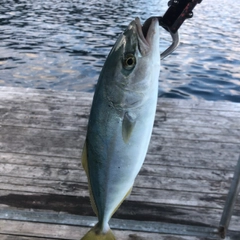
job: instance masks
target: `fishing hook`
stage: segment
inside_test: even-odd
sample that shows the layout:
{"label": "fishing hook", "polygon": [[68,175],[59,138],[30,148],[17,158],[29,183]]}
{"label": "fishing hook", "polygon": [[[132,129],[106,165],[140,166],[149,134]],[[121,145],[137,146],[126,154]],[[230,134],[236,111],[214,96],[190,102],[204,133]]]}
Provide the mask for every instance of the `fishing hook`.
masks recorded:
{"label": "fishing hook", "polygon": [[[193,17],[193,10],[196,6],[198,4],[202,2],[202,0],[170,0],[168,3],[169,8],[163,16],[164,17],[157,17],[159,22],[159,25],[169,32],[172,38],[172,43],[164,52],[160,54],[161,59],[165,58],[175,51],[178,46],[180,41],[179,39],[179,35],[178,30],[185,20],[189,18]],[[152,18],[152,17],[150,17],[144,24],[143,28],[148,27],[150,22]]]}
{"label": "fishing hook", "polygon": [[165,58],[175,51],[178,46],[180,42],[180,40],[178,39],[180,39],[178,31],[177,30],[174,34],[169,28],[169,32],[172,38],[172,43],[165,51],[160,54],[160,56],[161,60]]}
{"label": "fishing hook", "polygon": [[178,31],[173,32],[171,28],[164,24],[163,20],[162,22],[162,17],[149,17],[145,22],[142,27],[143,31],[143,32],[147,32],[147,30],[149,27],[151,23],[153,18],[157,18],[160,26],[162,27],[170,33],[172,40],[172,44],[164,51],[160,54],[160,56],[161,60],[165,58],[175,51],[178,46],[180,41],[179,39],[179,35]]}

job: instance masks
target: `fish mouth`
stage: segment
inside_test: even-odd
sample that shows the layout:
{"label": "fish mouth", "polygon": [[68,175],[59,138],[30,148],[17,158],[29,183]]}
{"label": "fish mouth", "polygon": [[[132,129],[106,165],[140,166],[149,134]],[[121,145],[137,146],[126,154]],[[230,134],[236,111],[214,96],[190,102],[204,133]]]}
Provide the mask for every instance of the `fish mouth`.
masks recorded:
{"label": "fish mouth", "polygon": [[159,26],[157,17],[153,17],[146,20],[142,26],[139,18],[137,18],[135,19],[135,23],[136,25],[139,42],[139,46],[140,50],[144,55],[148,52],[151,47],[153,39],[153,35],[154,35],[156,31],[155,28]]}

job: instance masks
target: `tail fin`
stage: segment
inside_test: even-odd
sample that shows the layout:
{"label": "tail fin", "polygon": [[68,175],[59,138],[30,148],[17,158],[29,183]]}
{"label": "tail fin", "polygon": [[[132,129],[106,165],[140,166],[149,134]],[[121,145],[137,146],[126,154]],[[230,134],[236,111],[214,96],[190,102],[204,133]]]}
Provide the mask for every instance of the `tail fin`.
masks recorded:
{"label": "tail fin", "polygon": [[89,230],[86,234],[81,240],[116,240],[116,239],[111,230],[110,228],[106,233],[102,233],[96,225],[95,227],[93,227],[90,231]]}

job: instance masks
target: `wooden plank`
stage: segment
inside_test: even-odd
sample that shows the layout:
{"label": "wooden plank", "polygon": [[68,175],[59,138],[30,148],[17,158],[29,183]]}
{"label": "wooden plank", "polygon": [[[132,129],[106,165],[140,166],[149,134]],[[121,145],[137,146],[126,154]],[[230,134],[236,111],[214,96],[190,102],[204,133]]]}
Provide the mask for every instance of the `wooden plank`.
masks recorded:
{"label": "wooden plank", "polygon": [[161,102],[165,102],[165,99],[160,101],[158,107],[157,105],[156,114],[157,116],[173,117],[181,115],[191,118],[193,114],[194,115],[201,115],[218,116],[232,118],[239,118],[239,112],[237,111],[231,111],[231,109],[220,108],[216,109],[215,108],[209,109],[205,109],[205,106],[208,106],[208,102],[202,102],[200,106],[200,108],[182,108],[169,105],[167,106],[163,106],[162,107]]}
{"label": "wooden plank", "polygon": [[[0,239],[3,240],[56,240],[56,238],[50,238],[34,237],[32,236],[28,237],[16,235],[12,235],[6,234],[8,235],[4,234],[0,234]],[[57,240],[63,240],[63,238],[60,239],[60,238]]]}
{"label": "wooden plank", "polygon": [[[70,167],[63,162],[61,165],[57,166],[53,163],[40,162],[37,164],[30,165],[23,164],[19,164],[0,163],[0,172],[2,176],[17,177],[23,178],[27,176],[34,179],[35,178],[49,180],[66,180],[78,182],[79,181],[83,181],[79,176],[84,176],[83,180],[86,180],[84,171],[80,166],[80,159],[76,162]],[[140,172],[140,178],[145,179],[149,176],[152,176],[155,182],[159,177],[163,178],[180,179],[212,181],[223,181],[228,182],[231,178],[233,174],[232,170],[222,169],[215,170],[211,169],[197,169],[190,167],[171,166],[166,166],[158,164],[151,164],[145,163],[142,168]]]}
{"label": "wooden plank", "polygon": [[[220,128],[223,126],[228,126],[229,128],[233,128],[240,129],[240,127],[239,120],[233,121],[232,120],[219,117],[217,118],[213,116],[205,116],[201,117],[198,115],[192,115],[194,116],[190,119],[181,119],[179,115],[177,118],[169,118],[165,121],[168,122],[165,124],[170,125],[176,125],[174,126],[182,125],[189,126],[189,128],[192,126],[196,126],[196,125],[204,127],[214,126],[216,128]],[[159,127],[164,124],[162,122],[161,120],[158,124],[155,121],[155,126],[159,126]]]}
{"label": "wooden plank", "polygon": [[[54,138],[47,136],[43,138],[37,135],[38,134],[27,137],[18,134],[15,138],[10,135],[10,136],[0,138],[0,150],[5,152],[10,151],[7,149],[12,149],[12,152],[21,153],[28,153],[32,154],[36,153],[44,155],[66,156],[64,149],[63,151],[63,147],[65,148],[69,157],[80,157],[81,151],[85,140],[85,136],[81,135],[77,136],[78,140],[70,138],[65,139],[63,135],[67,135],[63,133],[60,135],[58,135]],[[173,148],[176,146],[181,147],[182,151],[187,151],[191,149],[195,149],[204,151],[208,150],[212,150],[225,152],[229,152],[240,153],[240,144],[228,143],[222,143],[202,141],[198,140],[184,139],[170,139],[155,135],[153,135],[149,148],[148,153],[151,154],[161,153],[164,148]],[[69,153],[70,150],[73,153]],[[60,142],[62,145],[61,147]]]}
{"label": "wooden plank", "polygon": [[[143,220],[141,221],[121,219],[112,218],[109,223],[112,229],[137,231],[141,231],[151,233],[186,235],[187,232],[189,236],[200,236],[204,237],[209,236],[216,236],[217,227],[205,226],[203,224],[199,225],[193,226],[186,225],[182,223],[177,225],[172,223],[156,222]],[[79,216],[71,214],[67,214],[42,211],[38,211],[14,210],[0,210],[0,220],[10,220],[34,222],[54,224],[67,225],[76,226],[91,227],[95,225],[97,221],[97,217],[87,216]]]}
{"label": "wooden plank", "polygon": [[[15,125],[20,127],[24,127],[28,126],[32,128],[41,128],[65,130],[84,131],[86,130],[87,123],[88,119],[88,115],[82,114],[75,114],[71,116],[66,115],[57,117],[58,116],[50,114],[45,116],[40,115],[38,116],[34,113],[33,115],[10,113],[9,115],[5,114],[5,117],[2,118],[2,125],[6,126],[10,126]],[[239,125],[239,121],[237,120],[229,125],[225,122],[213,123],[213,124],[208,121],[204,121],[198,122],[199,127],[196,127],[196,122],[192,119],[190,120],[186,119],[172,118],[165,122],[161,122],[156,119],[154,126],[153,133],[161,134],[161,132],[167,132],[172,131],[176,132],[189,133],[201,134],[202,135],[204,134],[213,136],[214,135],[221,135],[224,139],[224,134],[232,138],[235,137],[236,139],[239,135],[240,130]],[[182,124],[183,121],[189,124],[186,128],[186,124]],[[220,124],[225,124],[223,129],[222,125]],[[212,127],[213,131],[209,131]],[[180,121],[176,124],[175,123],[176,121]],[[203,129],[203,132],[200,131]]]}
{"label": "wooden plank", "polygon": [[49,156],[39,155],[24,154],[18,153],[8,153],[0,152],[0,164],[13,164],[20,165],[37,166],[41,166],[48,165],[52,167],[69,169],[73,169],[80,168],[81,162],[79,157],[77,158],[72,158],[68,157],[66,161],[66,157],[57,157],[53,156],[53,157]]}
{"label": "wooden plank", "polygon": [[[48,137],[65,137],[64,135],[71,137],[68,140],[79,138],[83,139],[86,133],[86,129],[87,119],[85,126],[81,126],[76,123],[68,123],[60,121],[58,122],[48,121],[50,122],[42,122],[36,119],[27,123],[13,126],[8,124],[14,124],[9,120],[7,125],[3,124],[5,126],[0,129],[1,133],[2,139],[6,134],[10,139],[12,135],[16,135],[16,137],[27,136]],[[221,134],[219,130],[215,130],[220,134],[213,134],[190,131],[186,131],[183,129],[177,129],[175,128],[171,130],[162,125],[160,128],[154,127],[153,131],[152,142],[157,138],[163,139],[166,141],[172,142],[172,139],[188,140],[192,142],[192,140],[209,142],[210,141],[214,143],[224,143],[237,144],[239,147],[239,134],[238,130],[232,132],[225,130]],[[209,132],[209,128],[206,128],[205,132]],[[9,131],[10,128],[13,131]],[[42,129],[46,129],[45,131]],[[228,134],[225,133],[228,132]]]}
{"label": "wooden plank", "polygon": [[75,101],[80,99],[84,102],[88,102],[89,98],[90,98],[94,97],[92,93],[79,92],[73,92],[75,91],[70,92],[46,90],[29,89],[21,88],[13,88],[5,87],[7,88],[0,87],[1,94],[0,98],[10,100],[16,101],[16,99],[19,99],[19,101],[26,100],[30,100],[33,102],[46,102],[53,103],[60,102],[64,104],[64,99],[70,101]]}
{"label": "wooden plank", "polygon": [[[85,139],[85,135],[75,132],[66,133],[65,131],[60,131],[52,130],[45,134],[41,130],[37,129],[33,129],[15,128],[15,134],[13,129],[13,136],[7,134],[7,128],[6,130],[6,134],[0,137],[0,150],[5,151],[10,151],[7,149],[11,148],[13,152],[25,153],[29,153],[38,152],[37,149],[41,151],[40,153],[44,155],[44,152],[49,152],[53,151],[53,155],[55,152],[59,153],[55,156],[61,156],[60,153],[63,152],[59,148],[65,147],[67,151],[68,149],[78,155],[69,155],[72,157],[79,157],[83,143]],[[163,137],[161,135],[157,135],[153,134],[151,142],[149,149],[149,154],[157,153],[161,151],[163,147],[170,147],[181,146],[185,152],[186,149],[211,150],[221,150],[225,152],[231,152],[240,153],[240,144],[236,143],[220,142],[220,143],[212,141],[211,142],[195,139],[179,139]],[[52,137],[50,133],[53,133]],[[70,136],[67,139],[66,136]]]}
{"label": "wooden plank", "polygon": [[[60,99],[56,99],[51,96],[47,97],[43,97],[43,94],[31,96],[25,95],[16,96],[8,95],[1,94],[0,110],[3,112],[4,110],[19,113],[26,111],[30,112],[34,112],[39,115],[41,114],[43,115],[50,112],[54,112],[58,117],[58,114],[74,114],[82,112],[90,114],[89,113],[92,97],[88,98],[81,97],[81,101],[76,100],[76,98],[71,98],[71,96],[67,96]],[[224,119],[228,118],[239,119],[239,111],[232,111],[228,108],[221,108],[217,109],[213,108],[211,109],[207,109],[210,102],[201,102],[201,108],[182,108],[174,105],[174,100],[169,101],[169,99],[162,99],[157,108],[156,113],[157,118],[163,117],[170,118],[184,117],[191,118],[195,115],[203,117],[212,117],[216,116],[220,117]],[[234,107],[238,109],[237,105],[236,103]],[[79,97],[82,95],[80,92]]]}
{"label": "wooden plank", "polygon": [[[57,114],[58,110],[63,111],[64,107],[63,103],[70,105],[67,110],[75,113],[79,110],[84,107],[84,102],[88,106],[85,110],[89,109],[92,97],[92,94],[83,93],[79,93],[78,96],[81,100],[80,104],[76,101],[76,97],[72,98],[70,94],[65,93],[65,95],[61,93],[61,99],[65,101],[59,103],[59,99],[56,100],[56,96],[48,95],[45,98],[44,91],[39,91],[40,94],[36,93],[31,96],[32,93],[23,94],[21,93],[17,95],[6,93],[6,95],[2,94],[0,96],[4,99],[1,101],[5,101],[2,107],[6,107],[7,103],[9,103],[12,110],[18,110],[25,107],[29,110],[34,110],[38,109],[40,104],[40,109],[46,109],[46,105],[48,105],[48,110],[53,111]],[[230,107],[232,103],[225,103],[217,102],[217,105],[212,102],[196,102],[197,108],[191,108],[186,110],[185,106],[189,105],[188,101],[181,100],[180,102],[176,100],[172,99],[160,99],[159,102],[159,110],[157,110],[157,114],[163,115],[162,110],[167,110],[168,112],[167,117],[175,117],[180,115],[184,115],[192,117],[199,114],[205,116],[203,115],[212,116],[219,116],[224,118],[229,117],[235,117],[239,118],[239,111],[231,111]],[[10,100],[16,101],[13,108],[12,106],[12,102],[7,101],[9,97]],[[233,104],[234,108],[233,109],[237,109],[238,104]],[[217,112],[216,106],[218,106],[221,105]],[[51,98],[57,101],[51,102]],[[182,106],[181,108],[177,107],[177,104]],[[48,101],[43,103],[44,99]],[[52,103],[55,106],[50,107]],[[211,109],[214,104],[214,110]],[[31,104],[27,101],[31,100]],[[207,110],[208,107],[211,106],[211,108]],[[183,102],[185,104],[179,104]],[[190,105],[195,105],[191,103],[190,103]],[[23,102],[20,101],[23,99]],[[203,110],[204,108],[204,114]]]}
{"label": "wooden plank", "polygon": [[[155,234],[137,233],[137,234],[134,232],[130,232],[128,233],[124,233],[124,235],[127,235],[128,234],[127,238],[123,238],[123,237],[117,239],[120,240],[150,240],[157,240],[155,239],[162,240],[201,240],[203,239],[199,237],[179,236],[174,236]],[[73,238],[65,236],[60,238],[38,237],[34,237],[30,236],[31,237],[25,237],[21,236],[0,234],[0,239],[3,240],[77,240],[75,239],[79,240],[81,238]],[[203,238],[206,240],[210,240],[210,238]],[[83,229],[87,232],[88,229],[86,228]],[[228,240],[233,240],[233,238],[228,238]]]}
{"label": "wooden plank", "polygon": [[[71,114],[75,115],[82,112],[85,114],[89,114],[91,102],[91,99],[85,105],[81,103],[77,105],[78,101],[72,101],[68,102],[67,97],[65,101],[64,100],[65,105],[57,101],[52,103],[44,102],[40,98],[38,102],[30,101],[27,99],[21,102],[19,99],[15,99],[15,103],[12,99],[12,101],[5,99],[1,100],[0,107],[1,112],[8,111],[18,113],[23,113],[27,111],[30,113],[38,115],[46,115],[46,113],[54,112],[55,115],[58,116],[65,114],[67,115]],[[218,117],[223,120],[227,121],[232,118],[230,122],[234,121],[239,119],[239,111],[234,111],[223,109],[219,110],[211,109],[213,110],[195,109],[177,109],[173,107],[169,108],[161,108],[161,104],[156,111],[156,119],[163,119],[163,116],[165,119],[172,118],[187,118],[191,119],[195,116],[201,117],[203,119],[208,119],[212,120],[213,117]],[[168,101],[166,98],[164,101]],[[36,96],[37,98],[41,96]],[[204,108],[204,103],[202,107]]]}
{"label": "wooden plank", "polygon": [[[173,189],[156,189],[141,187],[134,186],[132,193],[127,200],[137,202],[146,203],[167,204],[181,206],[202,207],[219,209],[223,209],[226,198],[225,194],[215,193],[202,193],[191,191],[189,188],[189,191],[176,191]],[[25,188],[21,187],[17,190],[23,195],[27,194],[50,194],[57,193],[61,195],[73,196],[78,197],[84,197],[88,196],[88,188],[86,183],[76,184],[78,183],[71,183],[62,182],[56,183],[52,187],[50,186],[44,190],[43,185],[35,189],[33,187],[29,186]],[[11,189],[10,190],[6,189],[7,190],[1,190],[0,197],[4,204],[9,204],[5,200],[5,196],[10,195],[13,193]],[[235,209],[238,210],[240,209],[240,204],[238,199]]]}
{"label": "wooden plank", "polygon": [[[60,91],[62,92],[51,90],[31,89],[27,88],[7,87],[0,87],[1,97],[4,93],[3,98],[5,98],[5,95],[13,96],[13,99],[16,99],[16,96],[21,96],[26,97],[31,96],[44,96],[50,101],[55,98],[55,99],[60,98],[75,98],[75,100],[81,100],[81,103],[83,106],[84,100],[89,104],[89,100],[92,99],[93,93],[79,92],[73,92],[75,91],[70,92]],[[165,99],[161,98],[158,102],[162,105],[163,108],[171,106],[175,108],[187,109],[185,108],[211,110],[214,108],[214,110],[221,110],[226,109],[226,111],[234,111],[239,112],[238,103],[227,101],[222,102],[220,101],[207,101],[200,99],[197,101],[191,100],[175,99],[169,98],[171,99]],[[33,101],[36,99],[30,99]]]}
{"label": "wooden plank", "polygon": [[[120,219],[125,219],[140,220],[170,223],[204,226],[218,226],[222,212],[222,209],[214,209],[202,207],[181,206],[164,204],[132,201],[126,200],[121,206],[119,210],[115,213],[114,217]],[[50,210],[63,213],[70,213],[75,215],[95,216],[90,205],[90,201],[89,198],[67,196],[50,194],[51,195],[32,195],[31,193],[17,192],[13,191],[13,192],[0,197],[1,209],[7,209],[6,204],[12,207],[12,212],[16,206],[17,207],[29,209],[33,209]],[[234,214],[230,227],[230,230],[239,231],[240,217]]]}
{"label": "wooden plank", "polygon": [[[113,218],[110,222],[111,227],[114,229],[121,229],[122,232],[128,231],[135,232],[133,231],[147,234],[148,236],[152,236],[157,233],[160,236],[165,236],[164,233],[171,234],[167,236],[177,237],[181,237],[175,235],[183,235],[194,236],[203,237],[207,240],[207,236],[212,236],[211,239],[216,237],[217,228],[211,227],[207,227],[199,225],[193,226],[184,225],[183,223],[177,225],[169,223],[159,223],[147,221],[143,221],[123,220]],[[57,213],[49,213],[41,211],[25,211],[21,210],[11,211],[6,211],[2,210],[4,211],[0,211],[0,222],[3,221],[13,222],[17,221],[23,223],[40,223],[53,225],[68,226],[86,227],[90,228],[92,226],[96,223],[96,217],[90,217],[78,216],[69,214]],[[240,234],[231,230],[228,234],[232,239]]]}
{"label": "wooden plank", "polygon": [[206,101],[202,99],[199,99],[195,101],[194,100],[188,101],[190,100],[176,99],[171,99],[173,98],[166,99],[160,98],[158,101],[158,107],[159,105],[161,109],[168,108],[171,106],[172,108],[187,109],[195,109],[206,110],[210,110],[215,109],[213,110],[218,110],[222,111],[223,109],[226,111],[234,111],[238,112],[239,110],[239,104],[237,103],[226,101]]}
{"label": "wooden plank", "polygon": [[48,96],[53,97],[64,97],[62,98],[69,97],[79,97],[79,95],[79,94],[83,94],[83,96],[80,96],[81,99],[84,96],[88,96],[88,97],[93,95],[93,93],[86,92],[68,91],[62,91],[47,89],[40,89],[28,88],[18,87],[0,86],[0,89],[1,93],[4,93],[12,95],[14,94],[23,95],[27,95],[34,94],[39,95],[39,94]]}
{"label": "wooden plank", "polygon": [[[222,209],[226,198],[227,186],[222,193],[218,187],[216,191],[209,189],[205,190],[204,186],[197,186],[195,190],[193,184],[191,185],[190,181],[180,183],[172,186],[166,185],[161,184],[160,187],[153,190],[151,188],[144,186],[138,187],[138,180],[134,186],[133,195],[128,199],[133,201],[144,202],[144,199],[146,199],[146,194],[149,193],[158,198],[157,200],[150,196],[146,202],[152,203],[167,204],[182,206],[207,207]],[[58,181],[35,180],[25,179],[20,178],[17,183],[6,183],[4,182],[0,185],[2,193],[0,197],[2,199],[1,204],[9,204],[4,200],[6,195],[10,195],[16,191],[21,191],[22,196],[27,193],[30,193],[34,195],[39,195],[50,194],[71,196],[78,197],[84,197],[88,196],[88,188],[86,183]],[[240,209],[240,203],[239,200],[235,207],[236,211]],[[178,187],[182,187],[183,185],[183,190],[179,191]],[[140,196],[143,192],[147,192],[141,198]],[[199,193],[196,191],[203,189],[203,192]],[[221,182],[220,185],[225,185],[225,182]],[[189,189],[186,188],[190,185]],[[3,180],[7,180],[4,177]],[[211,183],[214,185],[215,183]]]}
{"label": "wooden plank", "polygon": [[219,150],[206,150],[204,151],[196,149],[184,149],[175,147],[174,149],[171,147],[162,148],[160,152],[155,154],[148,153],[146,158],[145,163],[150,164],[157,164],[167,166],[173,166],[188,167],[194,169],[206,169],[227,170],[233,170],[236,165],[236,163],[239,153],[227,152]]}
{"label": "wooden plank", "polygon": [[180,146],[184,149],[197,149],[205,151],[205,150],[209,150],[213,149],[216,150],[220,149],[225,151],[228,152],[235,152],[240,153],[240,144],[226,143],[222,143],[212,142],[202,141],[195,139],[196,140],[186,139],[170,139],[155,135],[152,135],[150,147],[149,145],[149,152],[157,152],[161,150],[161,146],[167,147],[171,147]]}
{"label": "wooden plank", "polygon": [[[18,110],[6,109],[7,108],[1,109],[2,115],[2,124],[10,124],[7,120],[15,122],[19,124],[24,123],[31,122],[30,120],[38,122],[39,121],[47,122],[52,121],[56,124],[60,121],[66,124],[78,123],[81,127],[86,125],[89,113],[89,109],[88,107],[84,113],[84,109],[78,110],[74,108],[71,113],[69,107],[67,112],[54,111],[38,110],[36,105],[32,105],[32,109],[24,109],[22,104],[22,109]],[[205,128],[209,129],[210,127],[217,131],[221,133],[222,129],[226,132],[226,128],[230,130],[229,135],[235,132],[237,135],[239,132],[239,118],[231,118],[225,119],[222,117],[223,121],[219,116],[208,116],[196,115],[193,117],[178,115],[169,116],[166,120],[161,116],[156,115],[155,123],[155,127],[160,127],[160,129],[171,128],[171,130],[176,130],[180,129],[189,131],[193,132],[193,129],[199,130],[200,124]],[[173,124],[176,120],[183,121],[183,120],[189,123],[195,122],[196,123],[189,126],[179,123],[174,126],[168,126]],[[237,127],[232,129],[232,133],[230,128],[232,125]],[[219,124],[216,123],[216,118],[219,119]],[[220,123],[224,123],[226,125],[220,125]],[[208,134],[212,134],[209,131]],[[85,125],[82,124],[85,122]],[[84,120],[80,120],[83,118]]]}
{"label": "wooden plank", "polygon": [[80,149],[80,145],[82,145],[84,140],[85,140],[85,136],[83,134],[79,134],[79,132],[71,131],[65,131],[53,130],[43,131],[40,129],[35,129],[27,128],[29,129],[14,127],[6,127],[4,128],[0,128],[0,143],[9,143],[9,145],[13,144],[17,144],[23,142],[25,143],[25,146],[39,146],[46,147],[46,146],[50,148],[53,147],[72,148],[76,148]]}
{"label": "wooden plank", "polygon": [[[50,128],[64,129],[65,126],[67,126],[69,130],[79,130],[79,127],[83,126],[83,130],[85,131],[85,129],[89,112],[89,108],[88,107],[85,113],[78,114],[75,107],[70,114],[70,115],[56,111],[57,107],[56,106],[53,114],[52,110],[47,112],[37,112],[36,108],[37,106],[30,104],[32,106],[32,110],[28,108],[21,113],[17,113],[10,109],[8,110],[4,109],[5,113],[2,117],[2,124],[9,125],[28,126],[28,123],[31,127],[44,128]],[[187,123],[188,127],[188,130],[196,127],[196,121],[198,120],[197,124],[203,128],[207,129],[205,133],[209,130],[209,126],[212,126],[213,130],[219,131],[224,125],[226,134],[227,130],[226,127],[236,127],[236,129],[229,130],[228,134],[230,138],[235,137],[231,135],[235,135],[236,139],[239,134],[239,121],[237,117],[234,122],[234,118],[229,119],[223,118],[223,121],[219,117],[217,123],[215,120],[216,117],[212,116],[201,116],[202,119],[197,115],[193,113],[196,118],[196,120],[191,119],[194,117],[184,116],[186,117],[173,115],[172,117],[168,117],[167,121],[163,122],[158,120],[158,115],[156,118],[154,132],[159,128],[158,133],[161,133],[161,131],[166,131],[164,129],[168,128],[173,124],[172,130],[176,131],[179,128],[183,128]],[[30,116],[28,113],[26,116],[26,111],[30,111]],[[185,125],[180,123],[184,120]],[[37,115],[40,113],[45,115]],[[182,130],[182,131],[186,131],[186,128]],[[59,109],[63,108],[62,105]],[[67,108],[69,114],[69,108]],[[211,119],[214,118],[214,121]],[[54,107],[51,108],[54,109]]]}
{"label": "wooden plank", "polygon": [[66,148],[64,149],[60,147],[48,147],[46,143],[46,142],[41,145],[35,146],[37,145],[31,144],[27,146],[23,142],[19,141],[21,142],[9,144],[8,142],[0,142],[0,151],[11,153],[9,152],[16,153],[33,154],[45,156],[50,156],[65,157],[76,158],[80,158],[81,152],[81,148]]}
{"label": "wooden plank", "polygon": [[[7,234],[25,236],[32,237],[38,237],[50,239],[58,239],[75,240],[79,240],[90,228],[64,225],[48,224],[27,222],[23,222],[6,220],[0,220],[0,232],[5,235]],[[120,231],[114,230],[114,234],[118,240],[157,240],[155,239],[164,240],[200,240],[201,238],[185,236],[172,236],[154,233],[149,234],[151,233],[128,231]]]}
{"label": "wooden plank", "polygon": [[[230,152],[230,153],[218,151],[202,151],[192,150],[184,151],[180,148],[163,148],[159,154],[148,154],[144,163],[150,165],[150,164],[168,166],[175,166],[204,169],[221,170],[228,170],[232,171],[236,165],[239,154]],[[66,162],[66,157],[48,156],[40,155],[36,155],[16,153],[8,153],[0,152],[0,163],[16,164],[32,166],[38,166],[47,165],[60,168],[69,168],[75,169],[79,167],[80,163],[80,156],[73,158],[68,157],[68,159]]]}
{"label": "wooden plank", "polygon": [[[153,130],[153,135],[158,135],[165,136],[168,138],[191,139],[189,140],[195,139],[205,141],[223,142],[234,143],[239,143],[239,139],[240,129],[234,129],[230,130],[225,128],[226,129],[213,129],[213,132],[211,132],[209,127],[194,127],[194,129],[180,125],[175,125],[177,126],[171,128],[164,123],[161,123],[159,127],[157,127],[158,123],[155,121],[155,126]],[[57,119],[52,117],[47,116],[47,122],[45,117],[39,116],[39,118],[35,116],[26,118],[26,114],[21,114],[23,123],[25,121],[24,125],[23,125],[17,115],[13,113],[15,120],[6,118],[2,120],[2,124],[5,127],[1,129],[1,134],[7,133],[9,134],[8,128],[13,129],[12,135],[14,133],[14,129],[19,131],[24,131],[25,134],[31,130],[32,132],[31,127],[27,132],[25,127],[21,130],[21,126],[26,126],[28,124],[32,127],[41,128],[53,128],[60,131],[67,130],[72,130],[70,129],[65,129],[64,126],[70,126],[80,135],[84,135],[86,130],[87,118],[84,114],[85,120],[83,119],[83,115],[78,116],[74,121],[74,117],[69,117],[69,119],[65,116]],[[10,122],[16,120],[19,121],[18,126],[13,126],[8,124],[18,124],[15,122]],[[82,120],[78,122],[79,117]],[[51,134],[51,131],[47,132]],[[83,125],[78,125],[80,123]]]}
{"label": "wooden plank", "polygon": [[[147,188],[140,188],[134,187],[131,196],[129,197],[129,201],[141,202],[142,203],[147,202],[152,203],[163,204],[167,203],[171,205],[185,206],[198,207],[205,207],[210,208],[223,209],[224,204],[226,199],[223,195],[211,193],[200,193],[183,191],[179,192],[171,190],[154,189],[154,190]],[[88,196],[88,191],[87,184],[81,184],[81,195],[76,195],[76,192],[72,191],[69,191],[72,187],[74,191],[79,185],[74,184],[70,185],[65,184],[69,187],[65,189],[69,190],[65,193],[63,188],[61,194],[63,195],[84,197]],[[4,200],[5,191],[1,190],[2,194],[1,192],[0,196]],[[236,205],[235,209],[240,210],[239,202]],[[44,193],[40,192],[36,192],[36,194],[45,194],[48,189],[44,191]],[[22,195],[26,192],[20,188],[19,191],[22,191]],[[28,192],[33,194],[38,189]],[[32,188],[29,187],[28,190]],[[61,189],[61,184],[60,187]]]}
{"label": "wooden plank", "polygon": [[[156,156],[156,161],[159,159],[157,156],[162,155],[166,153],[170,153],[171,151],[180,153],[184,151],[183,155],[190,151],[195,153],[196,155],[200,154],[204,159],[212,158],[207,154],[213,153],[212,156],[225,154],[230,156],[235,154],[236,156],[240,153],[238,144],[220,143],[212,143],[198,141],[182,140],[174,140],[170,141],[164,138],[157,137],[153,136],[153,140],[150,145],[149,150],[147,154]],[[64,149],[59,145],[54,145],[54,141],[52,143],[50,139],[42,139],[34,136],[26,141],[27,139],[23,137],[22,140],[15,141],[13,138],[8,141],[0,142],[0,152],[9,152],[27,154],[47,156],[57,157],[61,157],[80,158],[85,136],[79,136],[83,138],[78,140],[80,142],[73,142],[74,146],[65,147]],[[56,142],[66,141],[63,138],[55,139]],[[66,145],[70,145],[67,142]],[[154,140],[159,142],[154,142]],[[235,159],[232,160],[235,161]]]}
{"label": "wooden plank", "polygon": [[[222,143],[230,143],[239,144],[240,138],[239,140],[239,135],[235,135],[225,134],[212,134],[199,132],[195,131],[196,132],[190,131],[180,130],[175,128],[175,129],[170,130],[170,129],[167,131],[160,128],[154,128],[153,132],[153,136],[157,135],[158,136],[163,137],[170,140],[171,139],[177,139],[192,140],[196,140],[209,142]],[[205,130],[210,132],[208,128]],[[240,130],[239,133],[237,134],[240,134]]]}
{"label": "wooden plank", "polygon": [[[237,119],[229,121],[230,123],[223,121],[218,117],[219,121],[215,121],[216,117],[211,117],[215,120],[202,119],[201,120],[199,116],[195,116],[196,120],[184,118],[180,116],[176,116],[176,118],[169,118],[164,122],[160,120],[156,117],[153,133],[161,134],[161,132],[168,132],[170,131],[186,133],[194,133],[197,135],[201,135],[205,134],[213,136],[217,134],[224,138],[224,134],[232,138],[236,138],[239,137],[240,127],[239,120]],[[2,115],[1,124],[5,126],[11,126],[15,125],[20,127],[24,127],[28,126],[32,128],[41,128],[65,130],[76,130],[85,131],[87,125],[88,117],[88,113],[73,113],[69,115],[65,114],[61,114],[58,116],[54,113],[44,113],[44,115],[37,115],[38,113],[36,111],[31,113],[20,113],[12,112],[5,110],[6,113]],[[213,128],[213,132],[208,130]]]}
{"label": "wooden plank", "polygon": [[[205,181],[213,182],[219,182],[220,187],[220,180],[228,184],[233,175],[233,171],[222,170],[202,169],[198,169],[198,171],[195,169],[184,167],[180,167],[166,166],[150,164],[144,164],[140,172],[139,177],[137,182],[139,186],[141,185],[155,188],[161,185],[164,178],[168,178],[173,180],[172,183],[175,181],[182,181],[187,183],[187,179],[194,182],[194,180],[199,181],[199,185]],[[78,166],[75,168],[68,168],[63,164],[60,168],[47,164],[43,164],[39,166],[32,166],[16,164],[5,164],[1,163],[0,166],[0,172],[1,176],[6,177],[10,177],[23,178],[23,182],[25,178],[48,180],[57,180],[77,182],[86,182],[86,175],[82,168]],[[148,181],[147,186],[145,181]]]}
{"label": "wooden plank", "polygon": [[[75,196],[82,195],[82,188],[86,186],[86,182],[87,180],[85,175],[81,175],[75,179],[61,179],[57,177],[56,178],[52,177],[49,180],[49,175],[46,174],[40,177],[37,177],[33,174],[21,176],[11,176],[15,174],[9,176],[1,175],[0,190],[18,190],[35,193],[42,193],[59,194],[63,193],[72,192],[70,194]],[[217,181],[212,180],[198,179],[183,179],[181,178],[166,176],[167,177],[142,175],[140,174],[136,179],[134,186],[138,187],[177,191],[190,192],[212,193],[226,195],[230,184],[230,179],[226,180],[221,179]],[[54,172],[48,168],[47,172]]]}

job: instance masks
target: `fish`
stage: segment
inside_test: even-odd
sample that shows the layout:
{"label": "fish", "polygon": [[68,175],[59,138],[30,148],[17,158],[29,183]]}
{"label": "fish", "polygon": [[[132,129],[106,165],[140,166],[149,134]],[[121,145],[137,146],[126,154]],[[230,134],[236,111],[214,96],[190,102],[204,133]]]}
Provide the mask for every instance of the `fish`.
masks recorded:
{"label": "fish", "polygon": [[94,211],[97,216],[98,220],[97,224],[89,231],[85,235],[81,240],[112,240],[116,239],[109,225],[109,221],[126,197],[130,195],[135,179],[141,168],[146,156],[152,132],[154,121],[158,97],[158,81],[160,72],[159,25],[157,18],[153,18],[147,29],[142,27],[139,18],[135,18],[118,38],[115,44],[111,50],[104,64],[97,83],[94,95],[89,118],[86,137],[82,153],[82,165],[87,175],[91,204]]}

